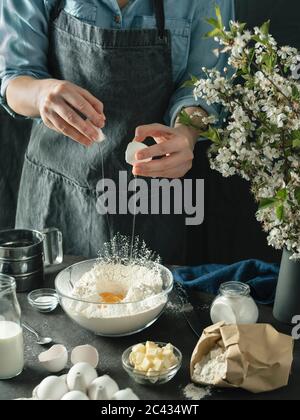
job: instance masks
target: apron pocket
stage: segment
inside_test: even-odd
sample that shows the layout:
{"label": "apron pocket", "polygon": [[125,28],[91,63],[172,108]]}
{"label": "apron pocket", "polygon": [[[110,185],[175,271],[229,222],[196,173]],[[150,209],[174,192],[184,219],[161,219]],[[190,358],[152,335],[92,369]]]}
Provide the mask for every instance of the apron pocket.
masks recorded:
{"label": "apron pocket", "polygon": [[[71,255],[80,255],[88,257],[92,254],[90,247],[90,239],[92,231],[91,220],[91,213],[96,207],[96,200],[94,192],[86,188],[81,187],[60,175],[32,162],[26,156],[22,177],[18,201],[17,220],[17,228],[24,228],[37,230],[41,230],[51,227],[55,227],[61,230],[63,235],[64,253]],[[101,229],[97,228],[97,234],[101,236]]]}

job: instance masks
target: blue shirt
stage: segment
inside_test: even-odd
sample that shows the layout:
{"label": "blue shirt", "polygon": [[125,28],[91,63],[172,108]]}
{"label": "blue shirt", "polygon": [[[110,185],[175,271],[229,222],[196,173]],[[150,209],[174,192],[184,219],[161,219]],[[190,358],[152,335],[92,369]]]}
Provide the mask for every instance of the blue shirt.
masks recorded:
{"label": "blue shirt", "polygon": [[[216,67],[221,70],[226,64],[226,57],[222,54],[218,59],[213,51],[216,47],[215,41],[211,39],[204,39],[204,35],[212,28],[204,20],[209,17],[216,16],[214,8],[216,3],[220,4],[225,24],[234,17],[234,9],[233,0],[165,0],[166,28],[171,31],[172,39],[173,76],[176,89],[171,99],[169,107],[166,113],[166,123],[172,125],[181,109],[190,106],[201,106],[210,113],[217,113],[216,109],[199,100],[195,100],[190,88],[181,88],[182,83],[189,79],[191,75],[200,76],[202,67]],[[5,94],[8,83],[13,79],[21,75],[27,75],[41,79],[51,77],[47,64],[49,13],[56,0],[1,0],[0,5],[0,79],[2,79],[0,100],[9,112],[15,115],[9,108],[5,99]],[[152,0],[130,0],[128,5],[121,10],[116,0],[65,0],[65,11],[84,22],[106,29],[123,29],[152,28],[156,27]]]}

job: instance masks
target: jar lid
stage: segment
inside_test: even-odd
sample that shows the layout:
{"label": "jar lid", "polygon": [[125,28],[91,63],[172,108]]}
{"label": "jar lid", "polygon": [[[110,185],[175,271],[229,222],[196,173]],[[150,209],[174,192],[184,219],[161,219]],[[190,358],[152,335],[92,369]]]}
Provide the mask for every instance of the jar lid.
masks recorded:
{"label": "jar lid", "polygon": [[233,297],[238,296],[249,296],[251,292],[250,286],[244,283],[242,283],[237,281],[233,281],[231,282],[227,282],[222,284],[220,288],[220,293],[224,295]]}

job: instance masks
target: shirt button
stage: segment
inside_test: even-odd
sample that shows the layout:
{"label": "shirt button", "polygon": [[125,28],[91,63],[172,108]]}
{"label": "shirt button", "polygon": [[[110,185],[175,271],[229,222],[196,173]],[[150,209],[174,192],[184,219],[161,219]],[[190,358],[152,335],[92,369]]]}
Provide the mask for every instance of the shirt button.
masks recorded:
{"label": "shirt button", "polygon": [[115,15],[114,19],[117,24],[120,24],[121,20],[121,19],[120,15]]}

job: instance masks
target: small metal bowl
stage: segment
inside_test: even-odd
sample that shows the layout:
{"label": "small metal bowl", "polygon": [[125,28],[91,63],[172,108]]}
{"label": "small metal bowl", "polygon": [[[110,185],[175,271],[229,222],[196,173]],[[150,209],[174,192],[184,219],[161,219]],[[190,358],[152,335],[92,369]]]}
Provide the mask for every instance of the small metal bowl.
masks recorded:
{"label": "small metal bowl", "polygon": [[42,313],[49,313],[55,310],[57,307],[59,303],[59,299],[57,294],[55,290],[51,289],[37,289],[39,290],[35,290],[28,294],[28,301],[31,306],[38,311]]}
{"label": "small metal bowl", "polygon": [[[182,355],[179,349],[173,346],[174,350],[174,354],[178,360],[177,364],[167,369],[160,373],[152,372],[150,376],[142,372],[136,371],[131,363],[130,364],[129,357],[134,346],[131,346],[123,353],[122,358],[122,364],[124,369],[133,380],[139,384],[144,385],[159,385],[164,384],[172,380],[181,368],[182,362]],[[156,344],[162,347],[168,343],[156,342]]]}

